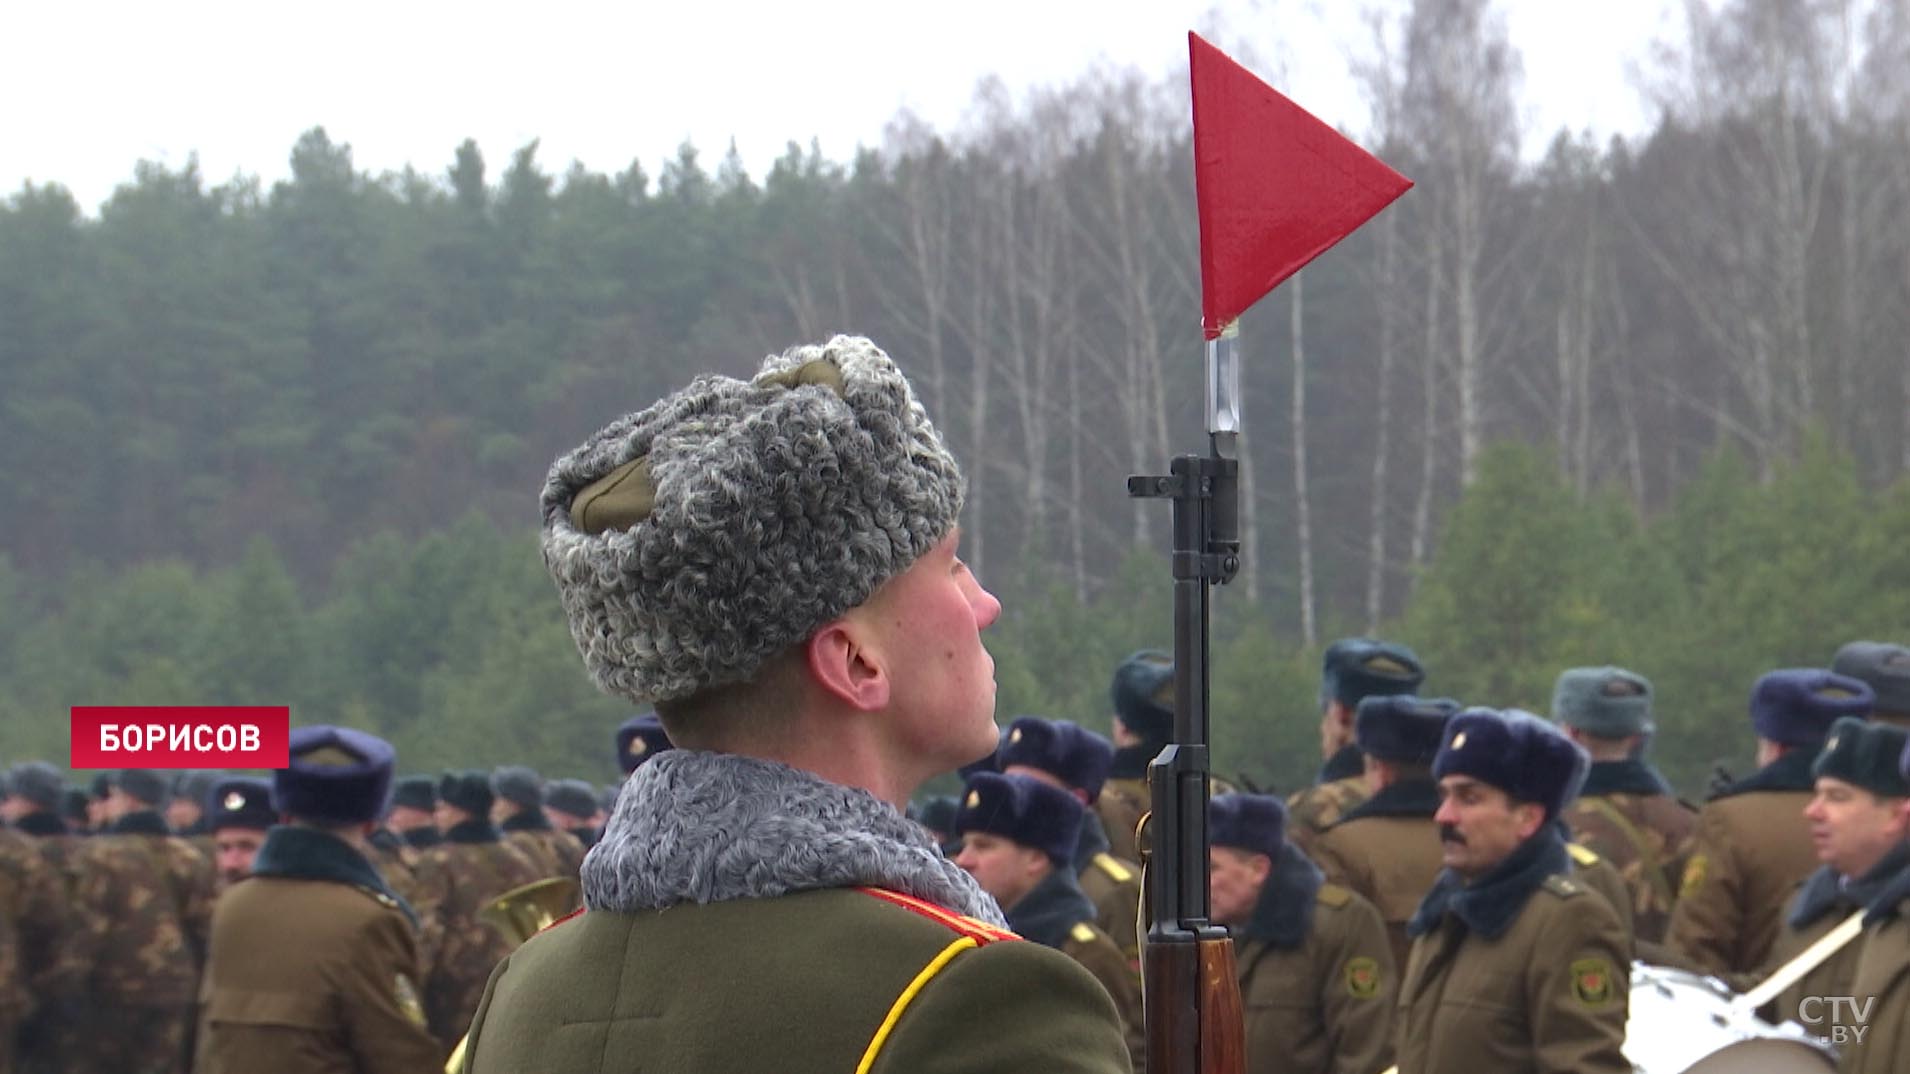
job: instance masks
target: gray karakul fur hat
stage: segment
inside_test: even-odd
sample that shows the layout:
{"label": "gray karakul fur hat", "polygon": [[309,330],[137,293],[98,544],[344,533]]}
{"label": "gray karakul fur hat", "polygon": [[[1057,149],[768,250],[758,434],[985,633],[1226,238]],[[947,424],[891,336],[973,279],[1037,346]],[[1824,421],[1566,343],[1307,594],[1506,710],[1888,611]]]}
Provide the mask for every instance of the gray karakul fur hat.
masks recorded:
{"label": "gray karakul fur hat", "polygon": [[770,657],[807,639],[818,627],[861,603],[941,541],[955,526],[965,490],[959,469],[896,364],[868,339],[839,335],[824,344],[800,346],[767,358],[752,381],[706,375],[641,411],[618,419],[553,464],[542,493],[543,557],[560,593],[574,641],[599,688],[640,704],[684,698],[711,687],[748,681]]}

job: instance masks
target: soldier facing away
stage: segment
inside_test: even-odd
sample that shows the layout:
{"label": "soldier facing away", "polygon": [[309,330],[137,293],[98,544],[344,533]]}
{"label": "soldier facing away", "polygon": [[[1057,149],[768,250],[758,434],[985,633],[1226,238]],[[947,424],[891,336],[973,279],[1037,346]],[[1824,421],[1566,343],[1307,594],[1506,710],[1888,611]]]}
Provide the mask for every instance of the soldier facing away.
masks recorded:
{"label": "soldier facing away", "polygon": [[1575,840],[1611,862],[1622,876],[1638,941],[1657,945],[1665,936],[1696,830],[1696,813],[1673,795],[1667,782],[1642,755],[1653,727],[1651,683],[1642,676],[1617,667],[1569,668],[1556,680],[1551,715],[1590,756],[1593,761],[1582,794],[1563,814]]}
{"label": "soldier facing away", "polygon": [[1141,650],[1130,655],[1116,668],[1110,688],[1114,753],[1109,775],[1095,801],[1095,810],[1108,837],[1112,856],[1123,861],[1138,861],[1136,829],[1141,817],[1151,809],[1146,780],[1147,766],[1173,737],[1175,672],[1172,656],[1159,650]]}
{"label": "soldier facing away", "polygon": [[270,829],[249,876],[221,896],[213,926],[195,1074],[333,1074],[430,1074],[442,1062],[439,1048],[426,1030],[418,990],[420,967],[415,921],[369,860],[368,837],[385,806],[395,754],[384,740],[350,729],[315,725],[291,732],[288,767],[275,772],[269,795],[287,823]]}
{"label": "soldier facing away", "polygon": [[1354,736],[1354,719],[1360,701],[1367,697],[1416,693],[1425,675],[1415,655],[1405,645],[1356,636],[1335,641],[1323,654],[1320,692],[1322,756],[1326,758],[1315,786],[1295,793],[1288,799],[1289,835],[1304,852],[1311,853],[1316,838],[1364,800],[1368,792],[1363,763]]}
{"label": "soldier facing away", "polygon": [[1834,656],[1831,671],[1862,681],[1873,691],[1872,720],[1910,728],[1910,648],[1890,642],[1854,641],[1842,646]]}
{"label": "soldier facing away", "polygon": [[1072,959],[1006,931],[997,905],[902,812],[921,783],[995,750],[993,666],[980,637],[1001,609],[957,555],[961,474],[896,365],[868,339],[842,337],[768,358],[752,381],[707,376],[645,410],[619,419],[555,464],[542,494],[543,550],[586,665],[601,688],[655,709],[676,747],[631,774],[582,873],[587,911],[536,935],[496,969],[472,1031],[470,1074],[744,1070],[906,1072],[1114,1072],[1129,1068],[1118,1017],[1105,991]]}

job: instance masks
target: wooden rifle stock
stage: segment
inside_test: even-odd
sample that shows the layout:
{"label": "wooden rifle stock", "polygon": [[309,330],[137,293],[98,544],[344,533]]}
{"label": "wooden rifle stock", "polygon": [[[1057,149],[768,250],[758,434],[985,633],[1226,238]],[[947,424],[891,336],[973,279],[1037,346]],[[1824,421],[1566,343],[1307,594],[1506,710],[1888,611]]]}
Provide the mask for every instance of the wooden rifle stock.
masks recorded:
{"label": "wooden rifle stock", "polygon": [[1144,957],[1148,1031],[1146,1060],[1148,1074],[1244,1074],[1246,1067],[1242,1009],[1232,940],[1223,938],[1182,943],[1149,944]]}

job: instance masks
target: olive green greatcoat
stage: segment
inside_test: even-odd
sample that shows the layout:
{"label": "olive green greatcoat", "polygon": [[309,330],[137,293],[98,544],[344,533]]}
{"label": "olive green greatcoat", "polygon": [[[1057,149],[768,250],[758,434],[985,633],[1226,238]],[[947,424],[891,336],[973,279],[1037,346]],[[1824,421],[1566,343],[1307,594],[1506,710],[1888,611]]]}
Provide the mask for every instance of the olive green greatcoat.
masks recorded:
{"label": "olive green greatcoat", "polygon": [[421,974],[415,926],[388,893],[342,880],[255,876],[239,882],[221,896],[214,916],[210,956],[201,995],[202,1009],[195,1074],[431,1074],[442,1062],[442,1050],[426,1030],[420,998]]}
{"label": "olive green greatcoat", "polygon": [[840,888],[636,912],[584,912],[542,932],[509,956],[492,975],[471,1031],[468,1074],[633,1074],[637,1071],[708,1074],[754,1071],[890,1074],[1114,1074],[1130,1069],[1119,1019],[1106,992],[1085,969],[1059,952],[948,913],[862,889]]}
{"label": "olive green greatcoat", "polygon": [[1400,1074],[1568,1074],[1631,1074],[1632,1068],[1622,1053],[1628,1013],[1631,946],[1613,907],[1574,880],[1554,874],[1533,891],[1506,930],[1493,940],[1472,932],[1451,912],[1414,941],[1402,982],[1395,1026]]}
{"label": "olive green greatcoat", "polygon": [[1629,891],[1621,875],[1611,862],[1578,843],[1567,843],[1567,849],[1574,867],[1572,878],[1589,890],[1601,896],[1615,910],[1628,942],[1635,951],[1636,940]]}
{"label": "olive green greatcoat", "polygon": [[1236,957],[1246,1030],[1247,1074],[1375,1074],[1390,1063],[1393,1051],[1391,1023],[1398,978],[1380,914],[1369,902],[1343,887],[1327,882],[1318,888],[1310,927],[1299,946],[1281,947],[1249,935],[1236,939]]}
{"label": "olive green greatcoat", "polygon": [[1103,826],[1109,843],[1108,852],[1120,860],[1133,862],[1140,860],[1135,830],[1141,819],[1149,810],[1149,793],[1144,778],[1110,778],[1105,783],[1093,807]]}
{"label": "olive green greatcoat", "polygon": [[1811,795],[1805,791],[1754,791],[1720,798],[1706,804],[1699,813],[1693,851],[1687,863],[1665,943],[1707,973],[1722,975],[1754,971],[1765,964],[1779,932],[1790,893],[1817,865],[1803,811]]}
{"label": "olive green greatcoat", "polygon": [[1861,1040],[1840,1050],[1839,1074],[1901,1074],[1910,1053],[1910,892],[1892,906],[1868,916],[1865,931],[1856,943],[1861,944],[1848,995],[1860,1001],[1874,997]]}
{"label": "olive green greatcoat", "polygon": [[1082,890],[1095,905],[1097,914],[1095,923],[1117,946],[1138,982],[1139,966],[1139,939],[1138,922],[1141,897],[1140,868],[1136,863],[1119,859],[1104,850],[1093,855],[1078,873],[1078,881]]}

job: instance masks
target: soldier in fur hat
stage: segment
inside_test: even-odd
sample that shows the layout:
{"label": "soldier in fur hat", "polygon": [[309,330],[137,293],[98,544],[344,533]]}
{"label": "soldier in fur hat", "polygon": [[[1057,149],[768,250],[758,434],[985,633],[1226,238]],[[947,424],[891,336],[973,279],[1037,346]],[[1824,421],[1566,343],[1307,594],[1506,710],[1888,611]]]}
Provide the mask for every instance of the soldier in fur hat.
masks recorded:
{"label": "soldier in fur hat", "polygon": [[1384,1067],[1392,1057],[1391,1009],[1397,998],[1398,977],[1380,914],[1366,899],[1330,881],[1285,837],[1286,813],[1276,796],[1228,793],[1213,797],[1210,807],[1212,915],[1235,934],[1239,983],[1246,1014],[1247,1070],[1253,1074],[1369,1074]]}
{"label": "soldier in fur hat", "polygon": [[1715,794],[1700,811],[1694,849],[1687,862],[1665,943],[1695,968],[1717,975],[1749,973],[1763,967],[1781,928],[1785,906],[1795,888],[1817,865],[1803,811],[1815,789],[1811,767],[1834,722],[1842,716],[1867,717],[1874,696],[1866,683],[1821,669],[1784,669],[1760,677],[1750,698],[1750,718],[1757,737],[1759,771]]}
{"label": "soldier in fur hat", "polygon": [[[413,913],[395,894],[372,863],[368,839],[386,805],[395,753],[382,739],[346,727],[312,726],[292,730],[287,767],[272,776],[269,808],[285,820],[270,829],[252,864],[251,874],[220,897],[204,988],[196,1074],[314,1074],[349,1070],[381,1074],[424,1074],[437,1068],[443,1057],[425,1028],[418,990],[420,964]],[[227,797],[215,797],[213,815],[256,813],[252,781],[224,781]]]}
{"label": "soldier in fur hat", "polygon": [[1415,694],[1424,679],[1424,672],[1413,652],[1404,645],[1356,636],[1335,641],[1324,653],[1319,698],[1323,763],[1316,786],[1294,793],[1288,801],[1290,836],[1306,852],[1311,853],[1316,839],[1348,812],[1360,805],[1369,793],[1362,758],[1355,740],[1354,720],[1360,702],[1367,697]]}
{"label": "soldier in fur hat", "polygon": [[1631,942],[1614,907],[1572,879],[1572,860],[1556,818],[1582,785],[1589,763],[1586,754],[1546,722],[1519,710],[1468,709],[1452,717],[1432,767],[1443,799],[1437,815],[1445,867],[1408,927],[1414,939],[1402,983],[1397,1029],[1400,1069],[1425,1074],[1467,1074],[1479,1070],[1567,1070],[1587,1074],[1630,1074],[1632,1068],[1622,1053],[1627,1021]]}
{"label": "soldier in fur hat", "polygon": [[647,761],[627,778],[605,832],[582,869],[587,911],[536,935],[497,967],[470,1034],[470,1074],[536,1069],[556,1074],[642,1069],[1113,1072],[1129,1067],[1119,1019],[1106,991],[1073,959],[1008,933],[996,903],[902,811],[921,783],[995,750],[993,665],[980,638],[1001,609],[958,556],[959,470],[897,366],[868,339],[842,336],[770,357],[749,381],[707,375],[646,409],[620,418],[554,464],[542,494],[543,552],[588,669],[602,689],[655,710],[676,748]]}

